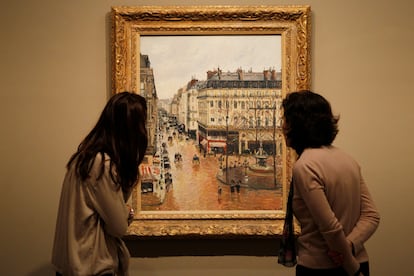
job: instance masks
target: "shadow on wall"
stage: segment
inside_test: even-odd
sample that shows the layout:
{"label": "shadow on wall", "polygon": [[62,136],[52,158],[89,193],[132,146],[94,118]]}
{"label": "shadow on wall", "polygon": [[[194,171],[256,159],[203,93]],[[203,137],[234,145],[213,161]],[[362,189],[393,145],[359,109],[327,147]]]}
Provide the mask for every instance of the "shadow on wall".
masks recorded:
{"label": "shadow on wall", "polygon": [[27,276],[40,276],[51,275],[55,275],[55,272],[51,263],[47,263],[37,268],[33,271],[28,273]]}
{"label": "shadow on wall", "polygon": [[[213,239],[202,239],[192,238],[182,239],[176,238],[172,239],[152,238],[137,239],[136,237],[126,237],[124,240],[131,253],[131,257],[160,257],[183,256],[244,256],[277,256],[279,248],[279,240],[274,238],[235,238],[225,239],[221,238]],[[55,272],[51,263],[47,263],[40,266],[26,275],[29,276],[37,276],[54,275]]]}
{"label": "shadow on wall", "polygon": [[130,252],[132,257],[159,257],[182,256],[223,256],[227,255],[240,256],[277,256],[279,248],[279,240],[275,238],[235,238],[225,239],[221,238],[213,239],[203,239],[191,238],[183,239],[175,238],[171,239],[165,238],[148,238],[138,239],[135,237],[126,237],[124,240]]}

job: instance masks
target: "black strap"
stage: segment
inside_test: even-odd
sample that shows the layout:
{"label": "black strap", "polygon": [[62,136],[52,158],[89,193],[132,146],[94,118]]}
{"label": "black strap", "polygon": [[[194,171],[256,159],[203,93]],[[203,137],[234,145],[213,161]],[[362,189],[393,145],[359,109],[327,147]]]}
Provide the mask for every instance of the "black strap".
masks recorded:
{"label": "black strap", "polygon": [[283,265],[289,267],[296,265],[296,248],[294,232],[293,217],[293,209],[292,205],[293,201],[293,183],[291,183],[288,198],[285,219],[284,224],[279,253],[278,263]]}

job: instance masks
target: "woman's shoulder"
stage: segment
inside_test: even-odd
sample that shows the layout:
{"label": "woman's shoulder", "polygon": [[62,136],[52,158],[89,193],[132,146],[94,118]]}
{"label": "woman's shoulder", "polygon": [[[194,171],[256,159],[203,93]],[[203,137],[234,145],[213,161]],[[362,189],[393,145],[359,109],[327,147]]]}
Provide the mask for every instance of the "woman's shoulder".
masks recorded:
{"label": "woman's shoulder", "polygon": [[108,154],[104,153],[97,153],[94,158],[92,162],[91,173],[92,174],[96,173],[100,174],[100,173],[102,170],[102,168],[109,168],[110,160],[110,158]]}
{"label": "woman's shoulder", "polygon": [[117,186],[113,179],[116,175],[115,166],[112,166],[110,162],[111,160],[109,156],[110,155],[98,153],[95,157],[90,171],[89,178],[87,182],[91,187],[95,188],[104,184],[112,188]]}
{"label": "woman's shoulder", "polygon": [[297,165],[300,165],[312,163],[316,163],[326,161],[331,159],[340,158],[343,156],[347,155],[344,151],[337,147],[333,146],[322,146],[324,147],[314,148],[309,148],[305,149],[296,162]]}
{"label": "woman's shoulder", "polygon": [[358,166],[357,162],[352,156],[342,149],[335,146],[325,146],[323,147],[306,149],[302,154],[297,161],[295,165],[300,166],[304,166],[315,165],[320,164],[318,165],[324,166],[328,164],[338,164],[351,163]]}
{"label": "woman's shoulder", "polygon": [[95,156],[93,161],[94,165],[97,164],[101,164],[103,162],[109,162],[110,160],[110,156],[106,153],[98,152]]}
{"label": "woman's shoulder", "polygon": [[308,148],[304,150],[299,159],[308,159],[326,157],[330,155],[344,155],[349,156],[345,151],[338,147],[331,145],[329,146],[324,146],[317,148]]}
{"label": "woman's shoulder", "polygon": [[310,148],[305,149],[299,157],[297,161],[298,162],[302,163],[303,162],[307,162],[311,160],[316,160],[322,158],[323,158],[327,155],[331,154],[333,151],[338,149],[331,146],[330,147]]}

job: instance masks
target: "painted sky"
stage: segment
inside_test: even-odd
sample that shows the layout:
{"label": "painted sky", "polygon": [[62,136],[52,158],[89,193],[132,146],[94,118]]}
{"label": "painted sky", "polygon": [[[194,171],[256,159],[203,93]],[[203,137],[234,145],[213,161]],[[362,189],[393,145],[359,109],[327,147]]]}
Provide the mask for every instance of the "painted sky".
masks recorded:
{"label": "painted sky", "polygon": [[261,72],[265,69],[269,69],[281,70],[281,35],[275,35],[226,36],[142,36],[140,43],[140,50],[142,54],[148,55],[153,69],[158,98],[161,99],[171,98],[176,93],[179,88],[183,87],[193,78],[200,80],[206,80],[207,71],[219,68],[224,72],[235,72],[239,67],[246,71]]}

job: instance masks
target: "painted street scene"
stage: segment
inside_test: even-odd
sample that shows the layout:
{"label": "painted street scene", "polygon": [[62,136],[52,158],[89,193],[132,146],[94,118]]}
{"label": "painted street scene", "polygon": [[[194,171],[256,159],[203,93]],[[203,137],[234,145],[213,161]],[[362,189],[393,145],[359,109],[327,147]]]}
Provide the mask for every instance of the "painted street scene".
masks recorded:
{"label": "painted street scene", "polygon": [[234,70],[224,70],[220,67],[206,68],[200,76],[193,75],[181,84],[179,88],[171,91],[166,97],[158,90],[157,67],[151,63],[153,55],[141,53],[140,58],[140,68],[141,94],[147,99],[148,111],[147,127],[149,143],[145,159],[140,168],[141,179],[139,204],[142,211],[191,211],[282,210],[283,168],[283,136],[281,130],[282,72],[271,66],[263,66],[262,70],[244,69],[237,65]]}

